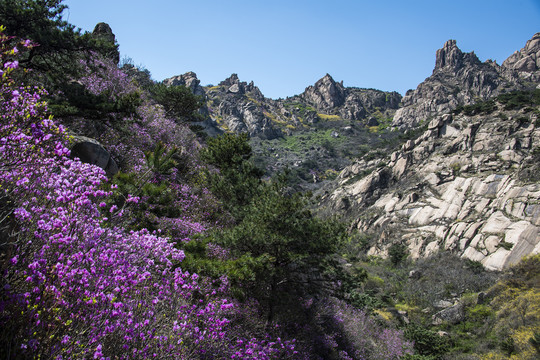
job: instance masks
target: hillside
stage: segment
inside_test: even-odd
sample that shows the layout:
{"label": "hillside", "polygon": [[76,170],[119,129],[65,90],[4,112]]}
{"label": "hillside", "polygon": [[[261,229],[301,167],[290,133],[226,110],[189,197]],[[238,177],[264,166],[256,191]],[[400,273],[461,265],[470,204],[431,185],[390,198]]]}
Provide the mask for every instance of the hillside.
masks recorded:
{"label": "hillside", "polygon": [[540,93],[539,76],[540,32],[501,65],[461,52],[452,39],[436,53],[434,74],[403,98],[398,93],[344,86],[327,74],[300,94],[280,100],[266,98],[253,83],[242,82],[235,73],[217,85],[202,86],[193,71],[157,83],[148,70],[119,59],[118,43],[110,26],[102,22],[86,34],[62,19],[63,1],[0,1],[0,44],[0,359],[158,359],[451,360],[536,359],[540,353],[540,243]]}

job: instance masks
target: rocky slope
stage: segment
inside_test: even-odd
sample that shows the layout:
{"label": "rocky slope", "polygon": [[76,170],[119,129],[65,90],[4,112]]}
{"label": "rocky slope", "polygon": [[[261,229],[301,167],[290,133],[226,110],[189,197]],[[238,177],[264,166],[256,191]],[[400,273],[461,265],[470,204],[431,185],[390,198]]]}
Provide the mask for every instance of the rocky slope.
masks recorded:
{"label": "rocky slope", "polygon": [[540,32],[500,66],[490,61],[481,63],[473,53],[461,53],[453,39],[437,52],[435,69],[432,76],[403,98],[403,107],[396,112],[392,124],[399,128],[417,127],[418,137],[404,143],[400,149],[382,158],[360,158],[341,172],[333,186],[321,193],[321,213],[340,213],[353,220],[353,226],[362,232],[370,234],[377,240],[372,243],[368,254],[387,256],[388,248],[394,243],[406,244],[413,258],[426,257],[440,251],[451,251],[465,258],[481,262],[487,269],[502,269],[518,262],[523,256],[540,252]]}
{"label": "rocky slope", "polygon": [[399,105],[402,96],[395,92],[386,92],[378,90],[346,87],[327,74],[313,85],[306,88],[304,93],[283,99],[274,100],[265,97],[256,85],[241,81],[235,73],[217,85],[202,87],[194,72],[165,79],[164,83],[170,86],[181,85],[189,87],[195,94],[202,96],[206,104],[201,112],[206,120],[198,125],[202,125],[208,134],[213,135],[225,132],[241,133],[246,132],[250,135],[256,161],[270,176],[286,168],[292,169],[294,181],[298,190],[311,190],[320,187],[322,183],[334,177],[337,172],[350,163],[351,158],[362,154],[366,151],[365,147],[380,145],[387,137],[397,137],[397,133],[383,137],[378,134],[371,133],[388,126],[395,111]]}
{"label": "rocky slope", "polygon": [[[438,251],[450,251],[479,262],[489,269],[502,269],[519,261],[523,255],[540,252],[540,89],[540,38],[540,32],[500,65],[492,61],[481,62],[474,53],[463,53],[452,39],[437,51],[433,74],[403,98],[396,93],[346,87],[327,74],[301,94],[285,99],[267,99],[253,83],[241,82],[235,74],[216,86],[201,87],[193,72],[167,80],[170,85],[186,85],[206,99],[206,129],[215,132],[249,132],[259,164],[274,172],[286,167],[292,168],[305,183],[304,189],[317,190],[321,179],[330,178],[329,172],[345,167],[334,182],[325,184],[319,192],[321,214],[342,214],[353,220],[354,228],[374,236],[369,254],[385,256],[392,243],[405,243],[413,258],[426,257]],[[404,129],[409,139],[396,151],[392,150],[403,137]],[[386,128],[391,124],[395,132]]]}
{"label": "rocky slope", "polygon": [[453,251],[463,257],[478,261],[490,269],[501,269],[518,262],[524,255],[540,252],[540,170],[538,166],[540,159],[540,89],[534,93],[536,103],[516,107],[506,99],[495,101],[490,113],[472,115],[458,114],[437,116],[431,121],[423,134],[414,140],[410,140],[386,159],[371,161],[359,160],[339,173],[337,187],[323,197],[322,205],[328,206],[327,210],[344,213],[354,220],[354,226],[361,231],[376,234],[378,241],[369,249],[370,254],[385,255],[391,243],[402,242],[408,246],[413,258],[425,257],[441,250]]}
{"label": "rocky slope", "polygon": [[449,40],[436,53],[435,67],[432,75],[419,85],[416,90],[409,90],[402,100],[402,106],[394,115],[392,125],[403,129],[415,127],[434,116],[449,112],[460,105],[469,105],[489,98],[498,94],[514,90],[534,88],[540,79],[540,33],[536,33],[521,51],[517,51],[500,65],[490,60],[482,63],[474,53],[464,53],[458,48],[455,40]]}

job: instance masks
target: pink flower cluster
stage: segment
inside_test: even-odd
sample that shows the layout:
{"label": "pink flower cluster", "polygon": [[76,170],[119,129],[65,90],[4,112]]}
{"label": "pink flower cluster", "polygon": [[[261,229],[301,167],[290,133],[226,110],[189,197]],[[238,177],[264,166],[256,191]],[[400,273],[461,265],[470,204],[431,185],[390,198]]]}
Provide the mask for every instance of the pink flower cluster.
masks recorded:
{"label": "pink flower cluster", "polygon": [[104,58],[96,53],[91,53],[89,59],[80,61],[86,75],[77,80],[84,85],[89,92],[94,95],[106,95],[110,101],[114,101],[118,99],[122,96],[137,91],[137,87],[126,74],[117,67],[112,60]]}

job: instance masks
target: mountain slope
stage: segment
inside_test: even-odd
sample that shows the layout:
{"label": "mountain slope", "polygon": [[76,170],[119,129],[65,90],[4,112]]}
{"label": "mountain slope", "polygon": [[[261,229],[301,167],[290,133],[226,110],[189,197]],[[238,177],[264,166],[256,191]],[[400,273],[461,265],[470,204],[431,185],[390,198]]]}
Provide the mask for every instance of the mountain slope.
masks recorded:
{"label": "mountain slope", "polygon": [[[408,141],[398,150],[384,158],[375,160],[359,159],[342,171],[333,186],[322,193],[321,213],[340,213],[350,218],[357,229],[376,235],[377,241],[371,244],[369,254],[387,256],[388,248],[394,243],[403,243],[407,246],[413,258],[426,257],[443,250],[453,252],[462,257],[481,262],[488,269],[501,269],[516,263],[525,255],[540,252],[540,180],[538,164],[540,160],[540,90],[512,91],[497,96],[503,89],[532,88],[538,86],[538,69],[528,65],[538,51],[540,34],[536,34],[523,50],[513,55],[500,67],[493,63],[480,63],[474,54],[462,54],[451,40],[438,52],[434,75],[418,86],[417,90],[403,99],[405,106],[396,112],[393,125],[411,127],[431,118],[428,124],[423,126],[419,137]],[[464,82],[471,86],[446,98],[452,84]],[[487,101],[477,101],[472,105],[462,105],[474,91]],[[516,82],[510,82],[510,76],[515,76]]]}

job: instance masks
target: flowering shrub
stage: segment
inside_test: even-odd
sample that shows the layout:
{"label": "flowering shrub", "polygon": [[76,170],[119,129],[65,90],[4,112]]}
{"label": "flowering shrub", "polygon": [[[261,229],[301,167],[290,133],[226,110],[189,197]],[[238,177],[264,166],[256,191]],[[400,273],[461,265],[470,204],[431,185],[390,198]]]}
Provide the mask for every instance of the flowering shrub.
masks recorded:
{"label": "flowering shrub", "polygon": [[112,102],[119,100],[121,97],[138,91],[137,87],[125,73],[119,69],[111,59],[105,58],[94,52],[89,59],[81,59],[80,62],[83,68],[83,73],[86,74],[77,80],[84,85],[89,92],[94,95],[105,95],[108,100]]}
{"label": "flowering shrub", "polygon": [[[251,339],[247,345],[232,341],[227,332],[230,319],[237,309],[226,297],[226,283],[209,281],[183,271],[180,266],[184,256],[169,240],[147,230],[129,231],[110,222],[104,213],[111,217],[124,216],[113,208],[102,210],[109,193],[101,187],[106,178],[103,169],[68,158],[66,130],[46,116],[47,106],[41,99],[45,91],[26,87],[16,87],[8,75],[18,64],[8,57],[17,52],[7,48],[8,38],[2,36],[0,45],[1,63],[3,71],[0,87],[0,196],[9,214],[2,222],[11,231],[8,240],[2,240],[2,253],[10,255],[2,260],[2,276],[0,302],[0,353],[3,357],[124,359],[171,358],[187,359],[206,358],[236,358],[253,359],[292,355],[294,346],[286,342]],[[197,230],[187,230],[186,236]]]}
{"label": "flowering shrub", "polygon": [[[305,303],[306,312],[312,316],[312,326],[307,329],[307,334],[312,336],[312,348],[309,352],[315,354],[313,358],[318,359],[334,358],[343,360],[350,359],[397,360],[408,354],[413,354],[413,344],[405,340],[402,331],[386,328],[377,323],[374,318],[362,311],[335,299],[331,299],[316,303],[311,300]],[[320,334],[315,337],[311,334]]]}

